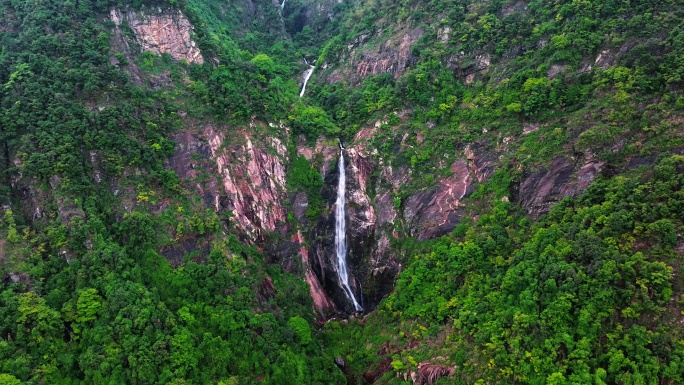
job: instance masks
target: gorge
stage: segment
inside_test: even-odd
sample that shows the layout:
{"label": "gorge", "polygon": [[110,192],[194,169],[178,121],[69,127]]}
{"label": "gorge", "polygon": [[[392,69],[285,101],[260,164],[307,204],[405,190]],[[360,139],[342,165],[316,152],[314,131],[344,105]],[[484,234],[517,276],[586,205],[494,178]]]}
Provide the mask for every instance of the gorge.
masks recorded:
{"label": "gorge", "polygon": [[684,283],[681,266],[684,259],[684,62],[684,5],[677,2],[629,1],[407,0],[154,0],[0,1],[0,384],[438,384],[680,384],[684,375]]}

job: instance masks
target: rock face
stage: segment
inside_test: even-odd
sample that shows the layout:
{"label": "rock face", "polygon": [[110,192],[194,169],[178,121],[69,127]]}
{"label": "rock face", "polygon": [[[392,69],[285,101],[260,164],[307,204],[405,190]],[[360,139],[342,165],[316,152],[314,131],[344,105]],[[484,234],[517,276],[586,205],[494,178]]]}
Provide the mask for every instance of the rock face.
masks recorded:
{"label": "rock face", "polygon": [[570,159],[563,157],[558,157],[553,160],[548,169],[543,170],[527,175],[517,187],[517,196],[520,203],[532,217],[537,217],[548,212],[552,204],[557,202],[566,197],[575,196],[584,191],[601,171],[606,163],[589,159],[577,166],[571,163]]}
{"label": "rock face", "polygon": [[411,65],[415,64],[416,59],[411,53],[411,48],[416,41],[424,34],[421,28],[416,28],[412,30],[403,32],[400,40],[389,40],[383,45],[374,50],[364,50],[358,53],[353,50],[352,59],[356,72],[360,77],[371,75],[375,75],[383,73],[390,73],[397,77],[404,73]]}
{"label": "rock face", "polygon": [[185,60],[192,64],[201,64],[205,61],[191,36],[193,26],[180,10],[175,10],[142,11],[136,12],[130,10],[111,9],[110,18],[118,27],[126,23],[135,33],[137,42],[141,47],[143,51],[153,52],[158,55],[166,53],[176,60]]}
{"label": "rock face", "polygon": [[[205,205],[224,215],[232,226],[240,232],[242,240],[263,249],[265,253],[289,271],[299,271],[309,286],[316,314],[321,321],[337,312],[336,308],[311,265],[309,248],[302,231],[293,230],[286,222],[288,195],[286,187],[286,166],[288,159],[286,149],[279,138],[258,136],[262,123],[252,122],[250,129],[207,126],[196,128],[190,127],[175,134],[174,139],[177,144],[175,153],[169,160],[169,165],[190,187],[194,188],[203,199]],[[308,198],[305,193],[297,193],[290,197],[293,215],[305,227],[307,219],[305,215],[308,204]],[[183,255],[208,245],[188,242],[161,252],[172,262],[182,260]],[[296,262],[295,256],[301,257],[301,264]],[[287,127],[279,127],[286,132]],[[215,177],[206,178],[207,174]]]}
{"label": "rock face", "polygon": [[436,188],[413,195],[408,200],[404,209],[404,215],[413,236],[423,240],[443,235],[453,230],[459,221],[459,209],[462,205],[461,200],[471,193],[473,181],[466,160],[458,160],[452,164],[451,169],[453,175],[442,180]]}
{"label": "rock face", "polygon": [[[229,215],[223,215],[242,235],[243,240],[261,248],[275,262],[279,263],[287,270],[299,274],[308,284],[317,318],[322,321],[337,313],[348,314],[354,312],[339,283],[334,245],[336,188],[339,176],[338,162],[340,151],[336,141],[320,139],[310,145],[302,138],[298,138],[295,153],[306,158],[318,168],[325,182],[319,194],[325,204],[322,215],[317,218],[307,217],[306,213],[312,198],[305,192],[287,192],[286,174],[288,152],[284,145],[288,139],[287,128],[282,126],[283,138],[276,138],[262,129],[266,124],[252,122],[250,129],[206,126],[191,132],[176,133],[176,153],[170,160],[170,166],[184,179],[193,183],[207,206]],[[371,310],[391,291],[405,255],[397,255],[391,241],[401,236],[410,236],[423,240],[441,236],[452,231],[460,221],[464,212],[464,199],[471,194],[476,183],[484,183],[493,175],[499,154],[485,143],[476,143],[464,149],[450,167],[450,174],[437,180],[432,187],[399,200],[401,189],[413,178],[409,166],[395,166],[388,160],[380,158],[372,142],[383,122],[362,128],[344,152],[347,178],[346,209],[350,285],[365,310]],[[603,164],[590,156],[580,161],[558,156],[546,169],[526,174],[515,190],[514,197],[533,217],[545,213],[551,204],[567,196],[577,195],[589,185],[603,168]],[[205,173],[217,178],[201,178]],[[205,245],[188,245],[195,249]]]}
{"label": "rock face", "polygon": [[284,4],[284,8],[280,11],[284,17],[290,20],[287,26],[287,30],[291,35],[295,35],[300,32],[306,26],[317,32],[323,30],[328,22],[334,18],[334,6],[339,3],[339,0],[311,0],[301,3],[279,0],[272,0],[277,8]]}
{"label": "rock face", "polygon": [[[455,372],[455,368],[444,365],[437,364],[428,362],[421,362],[418,366],[418,373],[417,377],[414,381],[414,384],[418,385],[422,385],[431,384],[441,377],[450,376]],[[412,374],[412,378],[414,377]]]}
{"label": "rock face", "polygon": [[453,71],[456,77],[462,79],[467,84],[472,83],[478,73],[487,73],[491,63],[491,56],[486,53],[481,53],[473,56],[475,57],[466,56],[464,52],[460,52],[451,56],[447,60],[447,65],[449,69]]}
{"label": "rock face", "polygon": [[[311,265],[316,275],[328,293],[338,309],[348,314],[354,311],[352,304],[348,301],[339,281],[334,243],[335,243],[335,212],[337,193],[337,184],[340,170],[336,166],[329,169],[325,175],[322,195],[327,207],[326,215],[320,218],[309,234],[309,238],[312,244],[311,249]],[[347,179],[346,196],[346,209],[347,225],[346,232],[348,244],[347,262],[350,275],[348,283],[361,305],[365,308],[362,294],[362,282],[359,275],[360,271],[356,268],[360,263],[364,254],[364,247],[368,247],[368,242],[372,240],[372,234],[367,231],[368,227],[356,232],[354,227],[360,223],[368,224],[367,220],[373,218],[372,207],[368,204],[369,200],[360,193],[358,186],[358,179],[353,175],[351,161],[346,160],[346,175]],[[359,199],[359,202],[353,201],[352,197]],[[348,160],[350,155],[344,155]]]}
{"label": "rock face", "polygon": [[[342,81],[348,81],[353,84],[361,82],[363,77],[386,73],[392,74],[396,78],[402,75],[413,65],[417,62],[417,58],[411,53],[411,47],[423,36],[424,32],[421,28],[411,28],[407,26],[402,28],[392,37],[376,47],[369,47],[365,45],[371,38],[371,34],[364,34],[348,42],[345,52],[341,54],[340,63],[346,62],[326,77],[326,82],[331,83]],[[349,72],[346,68],[350,68],[354,72]]]}
{"label": "rock face", "polygon": [[[213,208],[216,212],[231,211],[230,221],[243,232],[246,240],[252,243],[264,241],[267,233],[277,231],[285,221],[286,215],[284,205],[285,197],[285,148],[277,138],[270,138],[270,142],[265,143],[259,140],[256,145],[252,135],[245,132],[231,133],[233,140],[230,144],[224,143],[227,127],[206,126],[196,132],[187,130],[176,133],[174,139],[177,144],[175,154],[169,159],[169,166],[187,183],[191,183],[202,198],[206,206]],[[216,175],[218,178],[201,178],[201,174]]]}
{"label": "rock face", "polygon": [[178,174],[180,178],[192,184],[203,199],[205,206],[214,208],[214,210],[219,211],[226,209],[227,205],[226,195],[221,191],[219,183],[216,178],[197,178],[203,174],[211,175],[216,173],[215,165],[211,160],[212,153],[207,140],[200,134],[187,131],[181,131],[173,135],[173,139],[177,145],[174,155],[169,160],[169,166]]}
{"label": "rock face", "polygon": [[204,130],[204,134],[208,141],[212,159],[214,159],[222,180],[224,190],[227,196],[227,208],[233,212],[232,220],[238,228],[244,231],[251,240],[265,241],[268,232],[275,232],[286,219],[286,213],[283,203],[285,199],[285,173],[286,149],[278,138],[270,138],[271,143],[267,145],[260,141],[255,144],[252,137],[245,132],[240,135],[242,143],[224,146],[225,134],[208,125]]}
{"label": "rock face", "polygon": [[[377,157],[370,141],[382,121],[374,126],[364,127],[347,147],[345,154],[346,162],[347,189],[346,193],[347,237],[349,241],[348,265],[353,278],[350,284],[356,293],[363,292],[363,305],[366,310],[372,309],[393,289],[395,276],[400,270],[400,262],[404,257],[392,254],[391,239],[399,236],[399,230],[422,240],[440,236],[453,230],[459,222],[463,208],[461,200],[470,194],[475,181],[486,181],[493,172],[493,157],[478,149],[470,152],[471,157],[454,162],[451,167],[452,174],[440,180],[435,188],[412,195],[408,198],[401,213],[395,199],[401,187],[411,179],[410,173],[406,166],[396,168]],[[300,144],[298,152],[304,155],[314,153],[324,161],[320,168],[324,176],[323,198],[327,203],[326,217],[320,219],[307,236],[311,243],[310,256],[311,266],[338,309],[348,313],[353,310],[338,285],[334,251],[334,208],[339,170],[335,167],[336,159],[327,160],[328,152],[321,148],[314,151]]]}

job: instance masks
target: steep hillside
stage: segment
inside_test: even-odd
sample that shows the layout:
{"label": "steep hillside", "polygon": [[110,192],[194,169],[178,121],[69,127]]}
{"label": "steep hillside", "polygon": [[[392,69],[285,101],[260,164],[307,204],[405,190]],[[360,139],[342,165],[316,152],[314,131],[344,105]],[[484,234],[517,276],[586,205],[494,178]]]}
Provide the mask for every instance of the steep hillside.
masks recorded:
{"label": "steep hillside", "polygon": [[[675,1],[342,0],[204,0],[23,2],[0,0],[0,205],[0,383],[219,383],[322,383],[681,384],[684,377],[684,285],[679,267],[684,253],[684,98],[681,94],[683,3]],[[340,231],[346,236],[346,273],[338,256]],[[336,208],[344,197],[346,228],[340,230]],[[338,194],[340,176],[346,175],[346,194]]]}

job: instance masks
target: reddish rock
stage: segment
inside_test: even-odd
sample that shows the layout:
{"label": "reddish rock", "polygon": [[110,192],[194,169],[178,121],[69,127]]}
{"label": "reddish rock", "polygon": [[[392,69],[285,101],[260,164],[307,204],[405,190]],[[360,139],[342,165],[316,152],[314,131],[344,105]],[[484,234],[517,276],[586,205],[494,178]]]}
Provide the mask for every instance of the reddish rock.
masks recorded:
{"label": "reddish rock", "polygon": [[305,217],[308,207],[308,199],[307,194],[303,192],[300,192],[295,195],[293,202],[293,213],[298,222],[303,223],[307,220]]}
{"label": "reddish rock", "polygon": [[118,28],[121,24],[125,23],[135,32],[137,41],[140,45],[143,51],[149,51],[159,55],[166,52],[173,58],[177,60],[183,59],[192,64],[202,64],[204,60],[199,49],[191,36],[193,26],[180,10],[166,10],[153,14],[149,12],[140,11],[112,9],[110,13],[110,18]]}
{"label": "reddish rock", "polygon": [[336,161],[339,155],[339,149],[337,141],[325,140],[323,138],[319,138],[316,143],[315,149],[315,153],[320,155],[322,162],[322,166],[321,171],[322,175],[326,175],[332,166],[333,162]]}
{"label": "reddish rock", "polygon": [[590,159],[578,167],[574,166],[567,157],[559,157],[554,159],[548,169],[536,172],[525,177],[517,188],[517,199],[532,217],[537,217],[548,212],[552,204],[557,202],[566,197],[578,195],[585,190],[603,168],[605,163]]}
{"label": "reddish rock", "polygon": [[379,377],[388,372],[392,369],[391,362],[392,361],[390,357],[384,357],[377,365],[373,371],[366,371],[363,375],[365,385],[366,384],[373,384]]}
{"label": "reddish rock", "polygon": [[301,135],[297,138],[296,149],[297,156],[302,156],[308,160],[312,160],[314,156],[314,149],[312,149],[309,145],[308,147],[307,141],[304,135]]}
{"label": "reddish rock", "polygon": [[266,275],[262,281],[259,288],[259,296],[263,301],[267,301],[275,297],[276,291],[274,284],[270,276]]}
{"label": "reddish rock", "polygon": [[189,187],[194,187],[203,200],[206,206],[211,208],[218,212],[225,208],[225,194],[222,193],[219,183],[216,178],[197,178],[202,175],[215,175],[219,174],[215,163],[210,159],[211,155],[211,151],[205,138],[189,130],[185,130],[174,134],[173,139],[177,145],[174,153],[169,159],[169,165]]}
{"label": "reddish rock", "polygon": [[433,384],[439,378],[452,375],[455,371],[453,367],[450,367],[443,365],[433,363],[421,362],[418,366],[418,373],[417,377],[414,382],[414,384],[419,385]]}
{"label": "reddish rock", "polygon": [[475,177],[479,183],[484,183],[491,177],[495,170],[494,167],[496,158],[492,153],[478,150],[472,150],[468,147],[466,150],[466,155],[469,161],[468,164],[468,168]]}
{"label": "reddish rock", "polygon": [[458,222],[460,217],[461,200],[471,193],[471,189],[473,182],[466,160],[458,160],[452,164],[451,168],[453,175],[440,181],[438,186],[430,190],[415,194],[409,197],[404,208],[404,217],[411,230],[413,236],[423,240],[443,235],[453,230]]}
{"label": "reddish rock", "polygon": [[354,72],[349,74],[342,69],[337,69],[327,77],[326,81],[330,83],[347,80],[353,83],[359,83],[363,77],[385,73],[390,73],[396,78],[402,75],[413,65],[418,61],[411,53],[411,47],[423,36],[424,32],[421,28],[411,28],[407,26],[402,28],[391,38],[381,45],[372,48],[363,46],[371,35],[362,35],[347,44],[347,48],[351,63],[349,67],[353,68]]}
{"label": "reddish rock", "polygon": [[369,179],[374,170],[373,163],[367,154],[361,149],[353,147],[347,150],[349,167],[347,179],[350,187],[347,191],[347,199],[350,203],[347,207],[349,218],[349,224],[353,232],[363,233],[372,232],[376,222],[375,210],[367,191]]}
{"label": "reddish rock", "polygon": [[280,224],[284,223],[286,219],[286,213],[283,203],[285,199],[285,168],[286,150],[278,138],[271,138],[269,143],[254,143],[250,134],[241,133],[245,143],[223,146],[225,134],[209,125],[204,129],[204,134],[208,141],[212,159],[215,161],[222,180],[223,187],[233,214],[232,220],[252,241],[264,240],[267,232],[275,232]]}
{"label": "reddish rock", "polygon": [[325,320],[328,316],[336,311],[336,308],[334,304],[328,296],[323,287],[321,282],[311,269],[311,262],[309,258],[309,250],[304,244],[304,238],[300,230],[297,233],[293,235],[293,241],[300,245],[299,253],[301,258],[303,267],[305,271],[305,278],[310,290],[310,295],[312,299],[316,316],[319,321]]}

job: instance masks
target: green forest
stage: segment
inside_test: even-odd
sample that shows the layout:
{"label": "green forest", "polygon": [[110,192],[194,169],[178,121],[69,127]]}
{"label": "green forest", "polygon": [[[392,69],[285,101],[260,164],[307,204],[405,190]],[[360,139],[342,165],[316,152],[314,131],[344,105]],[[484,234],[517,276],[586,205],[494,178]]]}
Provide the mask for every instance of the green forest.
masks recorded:
{"label": "green forest", "polygon": [[[684,2],[680,0],[284,0],[154,0],[0,0],[0,385],[39,384],[573,384],[684,385],[684,92]],[[375,208],[373,218],[391,209],[393,219],[349,249],[353,274],[374,283],[358,289],[365,297],[382,296],[362,313],[346,314],[326,279],[317,251],[330,245],[338,143],[367,150],[367,183],[358,188]],[[455,173],[453,163],[476,165],[482,157],[490,163],[470,173],[473,181],[453,205],[455,225],[436,236],[422,237],[424,224],[415,225],[417,198],[438,190]],[[166,34],[146,50],[135,20],[170,17],[190,37],[165,52]],[[317,311],[316,279],[337,310]],[[201,64],[177,57],[177,47],[201,50]],[[384,258],[399,267],[395,275],[386,276],[371,264]],[[359,167],[349,152],[348,178],[354,190]],[[544,187],[558,163],[572,171]],[[316,66],[303,97],[299,96],[307,64]],[[545,188],[551,197],[540,204],[534,197]],[[348,210],[362,210],[364,202],[351,200]],[[582,178],[587,164],[601,171]],[[112,18],[116,11],[127,18],[121,24]],[[386,253],[376,258],[382,238]]]}

